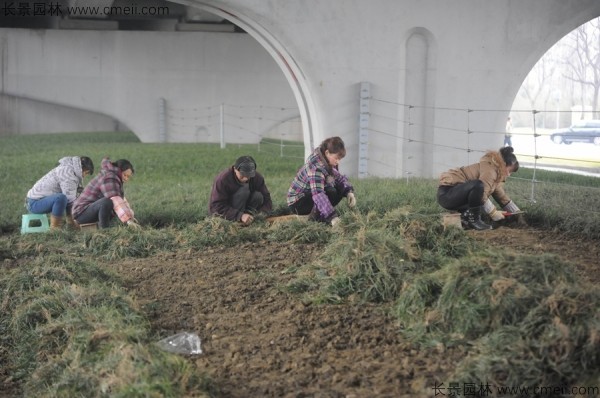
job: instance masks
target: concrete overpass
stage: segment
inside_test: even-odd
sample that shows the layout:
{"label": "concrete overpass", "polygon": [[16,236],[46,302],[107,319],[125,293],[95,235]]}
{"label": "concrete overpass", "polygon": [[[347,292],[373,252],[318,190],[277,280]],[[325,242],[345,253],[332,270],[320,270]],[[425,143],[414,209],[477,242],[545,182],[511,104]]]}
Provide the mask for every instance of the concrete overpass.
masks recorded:
{"label": "concrete overpass", "polygon": [[[473,0],[237,0],[205,1],[193,0],[135,2],[139,6],[169,6],[178,11],[175,18],[147,15],[142,18],[114,15],[48,17],[35,23],[53,25],[34,29],[20,29],[18,16],[11,16],[0,32],[2,73],[1,93],[8,98],[21,98],[104,115],[127,125],[145,142],[165,141],[156,111],[161,98],[184,110],[195,104],[201,107],[227,102],[246,104],[280,104],[297,106],[307,151],[327,136],[342,135],[351,151],[343,166],[350,175],[403,176],[434,176],[449,166],[472,161],[482,150],[500,147],[502,136],[483,132],[503,132],[505,120],[522,81],[538,59],[563,36],[580,25],[600,15],[600,3],[596,0],[499,0],[484,2]],[[101,0],[101,6],[128,6],[125,1]],[[199,32],[210,25],[230,32]],[[82,1],[62,1],[60,5],[87,4]],[[195,128],[196,135],[212,131]],[[187,140],[185,131],[179,139]]]}

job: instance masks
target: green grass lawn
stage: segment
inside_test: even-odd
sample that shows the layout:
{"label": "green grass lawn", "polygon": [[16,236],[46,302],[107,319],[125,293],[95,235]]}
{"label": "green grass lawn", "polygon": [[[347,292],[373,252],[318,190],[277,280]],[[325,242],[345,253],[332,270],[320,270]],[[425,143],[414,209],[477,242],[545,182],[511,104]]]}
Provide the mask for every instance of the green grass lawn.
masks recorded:
{"label": "green grass lawn", "polygon": [[[272,145],[240,145],[230,144],[223,150],[216,144],[142,144],[133,133],[107,133],[65,134],[0,137],[0,194],[3,204],[0,208],[0,231],[15,232],[20,228],[20,216],[25,212],[24,201],[27,192],[38,179],[55,166],[58,159],[64,156],[84,155],[92,158],[98,171],[102,157],[109,156],[114,160],[121,158],[129,159],[137,170],[133,178],[125,187],[127,197],[136,212],[136,216],[143,224],[158,227],[169,225],[186,225],[203,220],[207,215],[207,204],[213,179],[219,171],[232,165],[238,156],[248,154],[254,156],[258,164],[258,170],[265,176],[275,207],[285,206],[285,194],[304,156],[303,148],[297,144],[287,146],[282,157],[279,147]],[[600,179],[538,170],[534,174],[532,169],[522,168],[507,184],[507,190],[520,207],[528,211],[530,221],[548,227],[600,237],[598,209],[591,205],[600,193]],[[351,180],[356,189],[359,211],[374,210],[380,212],[407,205],[427,214],[436,214],[442,211],[435,201],[436,181],[432,179],[395,180],[391,179],[368,178]],[[86,177],[85,184],[92,178]]]}
{"label": "green grass lawn", "polygon": [[[97,133],[93,134],[59,134],[51,135],[7,137],[0,139],[0,162],[2,166],[0,177],[0,192],[4,204],[0,210],[0,229],[7,231],[15,231],[19,225],[26,193],[41,176],[54,167],[60,157],[82,155],[91,157],[98,172],[103,156],[109,156],[113,160],[124,158],[131,161],[136,171],[134,177],[125,187],[126,195],[136,212],[138,219],[147,224],[158,225],[194,223],[205,218],[207,214],[207,205],[213,178],[223,169],[232,165],[239,155],[250,154],[257,160],[259,172],[265,175],[275,203],[284,205],[287,186],[302,162],[303,148],[294,148],[295,153],[287,154],[293,150],[288,148],[285,158],[279,156],[279,148],[265,145],[230,145],[221,150],[218,144],[142,144],[132,133]],[[93,177],[87,177],[85,184]]]}
{"label": "green grass lawn", "polygon": [[[0,191],[5,204],[0,210],[0,228],[5,231],[15,231],[19,228],[20,216],[25,211],[23,206],[26,193],[39,178],[56,165],[57,160],[64,156],[82,155],[91,157],[98,171],[102,157],[109,156],[114,160],[125,158],[131,161],[135,169],[135,175],[125,186],[126,195],[136,213],[136,217],[144,224],[159,227],[167,225],[184,225],[198,222],[206,218],[208,200],[213,179],[223,169],[232,165],[239,156],[250,153],[256,160],[259,172],[265,176],[275,208],[285,206],[285,196],[290,183],[303,162],[304,151],[301,146],[288,147],[283,158],[278,147],[270,145],[229,145],[223,150],[216,144],[141,144],[134,135],[129,133],[102,133],[98,134],[65,134],[3,138],[0,153],[3,172],[0,176]],[[435,213],[439,210],[434,202],[435,180],[414,180],[408,185],[402,180],[374,179],[353,180],[359,199],[359,208],[383,211],[392,206],[411,204]],[[92,178],[87,177],[84,184]]]}

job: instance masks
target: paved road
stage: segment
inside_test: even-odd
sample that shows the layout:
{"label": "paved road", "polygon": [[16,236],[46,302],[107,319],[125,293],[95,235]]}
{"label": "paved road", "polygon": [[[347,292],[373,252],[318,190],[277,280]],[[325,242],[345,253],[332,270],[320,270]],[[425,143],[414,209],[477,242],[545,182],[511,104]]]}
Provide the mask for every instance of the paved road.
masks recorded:
{"label": "paved road", "polygon": [[543,135],[534,139],[532,129],[514,129],[514,133],[512,139],[513,146],[520,161],[528,163],[533,163],[535,154],[539,155],[538,162],[539,166],[544,166],[568,169],[573,168],[594,174],[600,175],[600,146],[589,143],[556,144],[551,141],[548,135]]}

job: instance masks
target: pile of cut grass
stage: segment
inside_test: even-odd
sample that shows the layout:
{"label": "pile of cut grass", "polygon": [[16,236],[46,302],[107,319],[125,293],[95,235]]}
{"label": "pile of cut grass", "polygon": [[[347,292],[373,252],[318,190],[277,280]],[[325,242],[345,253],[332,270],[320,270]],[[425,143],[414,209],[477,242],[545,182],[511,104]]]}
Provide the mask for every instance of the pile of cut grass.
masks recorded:
{"label": "pile of cut grass", "polygon": [[68,260],[59,254],[38,258],[0,276],[0,289],[2,345],[13,347],[13,355],[9,356],[11,377],[20,384],[24,396],[166,396],[210,396],[216,391],[209,378],[197,374],[185,359],[161,351],[154,343],[159,338],[150,333],[149,324],[134,302],[118,287],[119,279],[89,262]]}
{"label": "pile of cut grass", "polygon": [[[182,228],[146,229],[134,231],[121,227],[90,234],[58,233],[18,236],[0,248],[3,258],[34,258],[31,262],[1,279],[3,308],[2,329],[14,340],[8,343],[30,352],[12,364],[27,391],[40,393],[42,384],[58,390],[68,385],[80,389],[112,383],[113,373],[96,373],[97,379],[89,378],[88,371],[69,373],[74,361],[83,356],[94,370],[120,366],[131,369],[131,374],[110,388],[152,390],[212,388],[209,381],[188,374],[185,365],[169,378],[174,384],[145,385],[155,363],[175,361],[147,345],[152,338],[136,306],[117,287],[120,282],[94,265],[79,260],[98,256],[107,261],[130,257],[144,257],[167,251],[200,251],[209,247],[232,246],[247,242],[272,241],[321,244],[324,250],[315,263],[285,271],[297,275],[287,286],[287,290],[317,303],[372,302],[394,309],[402,325],[400,332],[407,338],[426,347],[463,345],[470,348],[471,355],[457,367],[454,380],[487,380],[499,384],[526,385],[557,380],[565,384],[573,384],[594,377],[594,368],[599,366],[597,351],[600,340],[597,336],[600,297],[592,288],[576,278],[573,268],[553,256],[522,256],[482,248],[461,229],[441,226],[439,214],[423,214],[404,206],[384,213],[342,211],[342,221],[335,229],[319,223],[296,222],[268,224],[260,216],[250,228],[218,218],[210,218]],[[113,349],[117,346],[129,348],[128,362],[121,365]],[[506,344],[508,338],[515,339],[514,349]],[[516,368],[521,370],[508,371],[507,363]],[[186,394],[178,390],[165,395]]]}
{"label": "pile of cut grass", "polygon": [[490,383],[496,386],[584,385],[595,377],[600,366],[600,295],[594,287],[577,277],[573,266],[554,255],[518,255],[483,247],[458,228],[443,228],[437,217],[411,212],[409,208],[400,208],[381,214],[347,213],[335,231],[318,262],[292,271],[298,276],[286,286],[288,291],[300,294],[318,303],[371,302],[385,304],[396,314],[402,326],[399,332],[411,341],[424,347],[443,347],[462,346],[470,352],[451,377],[453,381]]}
{"label": "pile of cut grass", "polygon": [[573,269],[552,255],[533,256],[527,255],[515,256],[489,250],[471,254],[447,264],[436,271],[423,274],[406,286],[396,305],[396,311],[406,330],[406,334],[427,344],[435,345],[439,342],[451,345],[476,339],[501,326],[519,324],[540,301],[549,296],[557,285],[573,285],[578,282],[573,275]]}
{"label": "pile of cut grass", "polygon": [[522,316],[517,322],[512,322],[493,329],[473,342],[473,347],[469,356],[458,368],[452,378],[463,381],[486,380],[497,386],[551,386],[571,388],[575,386],[595,386],[596,390],[594,395],[598,395],[598,370],[600,366],[600,292],[592,286],[579,286],[572,284],[558,284],[545,296],[539,297],[528,310],[521,308]]}
{"label": "pile of cut grass", "polygon": [[293,291],[301,291],[313,294],[318,302],[339,303],[349,298],[360,301],[378,303],[390,302],[398,298],[406,284],[424,272],[437,269],[445,263],[468,252],[473,244],[464,238],[464,231],[454,228],[445,229],[440,223],[438,214],[422,214],[414,212],[408,207],[402,207],[380,214],[373,211],[366,214],[347,211],[342,218],[342,222],[331,231],[331,235],[317,264],[312,264],[300,273],[303,278],[289,282],[288,288]]}

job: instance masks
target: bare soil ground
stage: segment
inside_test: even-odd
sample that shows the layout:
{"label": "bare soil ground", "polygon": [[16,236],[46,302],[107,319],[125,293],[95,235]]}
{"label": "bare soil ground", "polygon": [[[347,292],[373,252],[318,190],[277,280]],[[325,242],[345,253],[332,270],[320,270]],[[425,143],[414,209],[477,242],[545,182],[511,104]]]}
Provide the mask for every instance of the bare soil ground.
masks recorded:
{"label": "bare soil ground", "polygon": [[[143,259],[131,259],[108,265],[126,279],[128,289],[148,310],[153,328],[164,336],[182,331],[196,332],[201,338],[204,354],[189,359],[197,366],[199,372],[208,372],[220,389],[221,397],[367,397],[434,396],[434,383],[451,382],[445,378],[466,353],[456,349],[424,349],[415,347],[403,340],[398,332],[400,327],[394,317],[386,314],[386,308],[361,304],[327,305],[311,305],[281,289],[293,276],[286,272],[291,266],[314,261],[322,249],[317,245],[273,243],[264,241],[259,244],[245,244],[232,248],[215,248],[202,253],[176,253]],[[573,263],[582,275],[594,282],[600,281],[599,263],[600,249],[597,241],[569,238],[556,233],[527,227],[505,227],[490,231],[469,233],[491,245],[522,253],[555,253]]]}

